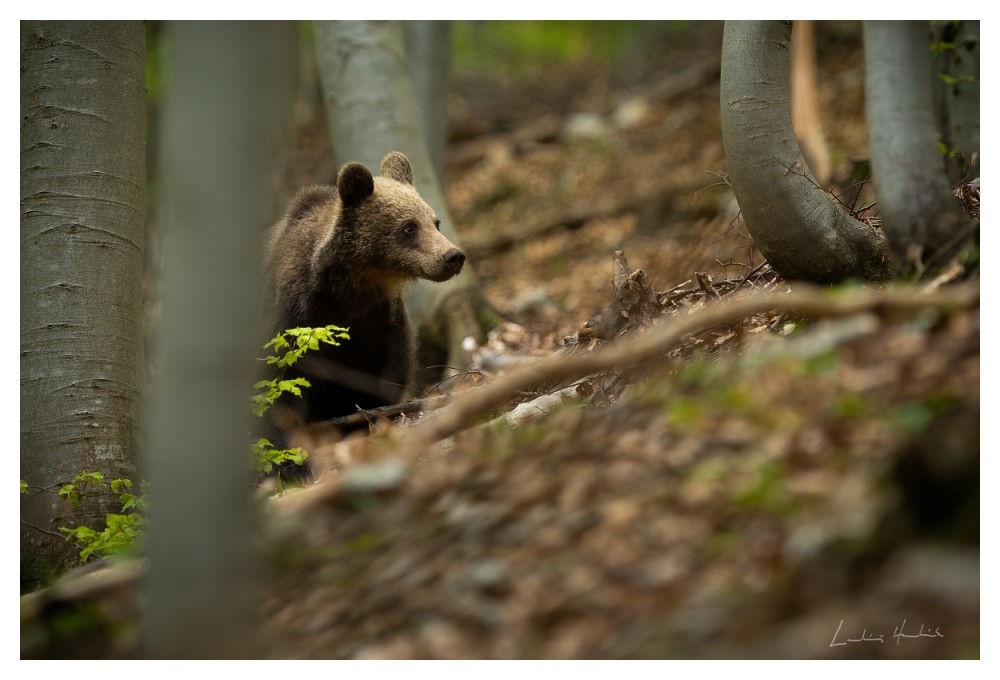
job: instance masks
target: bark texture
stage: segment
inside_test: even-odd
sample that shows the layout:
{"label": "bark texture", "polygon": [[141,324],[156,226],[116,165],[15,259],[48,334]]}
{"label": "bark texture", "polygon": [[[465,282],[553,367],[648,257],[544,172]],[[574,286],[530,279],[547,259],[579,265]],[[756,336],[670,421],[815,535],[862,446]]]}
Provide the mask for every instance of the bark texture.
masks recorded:
{"label": "bark texture", "polygon": [[165,254],[162,321],[158,347],[159,378],[154,396],[147,474],[152,483],[148,548],[150,557],[143,652],[151,658],[252,658],[263,653],[255,644],[256,583],[252,531],[248,433],[253,425],[248,400],[255,377],[260,319],[260,237],[271,218],[271,182],[278,136],[274,133],[292,99],[293,90],[281,61],[272,56],[295,26],[286,22],[179,22],[168,26],[171,53],[163,128]]}
{"label": "bark texture", "polygon": [[[390,151],[397,150],[406,154],[412,163],[414,185],[440,219],[442,232],[453,243],[462,246],[448,210],[423,131],[400,21],[323,21],[316,23],[316,49],[333,142],[339,166],[348,161],[359,161],[376,171],[382,158]],[[414,322],[425,339],[431,337],[447,350],[447,364],[461,367],[468,362],[461,340],[470,335],[481,341],[484,337],[481,320],[483,305],[472,267],[466,266],[460,275],[445,283],[417,282],[408,289],[407,305]]]}
{"label": "bark texture", "polygon": [[106,512],[121,511],[112,498],[86,498],[78,507],[57,499],[56,490],[83,471],[101,471],[108,478],[134,478],[142,380],[142,291],[145,137],[145,31],[142,22],[25,21],[20,24],[21,74],[20,86],[21,138],[20,240],[21,404],[20,473],[31,489],[21,504],[21,587],[29,587],[75,560],[76,550],[57,531],[81,523],[102,528]]}
{"label": "bark texture", "polygon": [[929,266],[940,264],[961,245],[968,222],[951,190],[945,173],[944,160],[937,145],[932,95],[929,27],[926,21],[865,21],[863,25],[865,52],[866,114],[868,121],[871,159],[879,208],[892,254],[894,268],[901,272],[922,271]]}
{"label": "bark texture", "polygon": [[788,90],[790,21],[727,21],[724,29],[721,83],[721,120],[729,177],[745,222],[756,243],[776,271],[788,278],[831,283],[849,278],[882,280],[888,277],[888,258],[884,237],[873,228],[853,218],[836,206],[818,183],[806,164],[792,129]]}

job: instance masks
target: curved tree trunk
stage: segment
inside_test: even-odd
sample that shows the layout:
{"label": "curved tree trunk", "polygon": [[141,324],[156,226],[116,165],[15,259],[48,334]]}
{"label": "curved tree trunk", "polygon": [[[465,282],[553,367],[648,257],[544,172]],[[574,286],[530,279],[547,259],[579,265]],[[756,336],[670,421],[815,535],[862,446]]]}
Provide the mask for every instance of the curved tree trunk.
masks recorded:
{"label": "curved tree trunk", "polygon": [[168,75],[162,134],[165,239],[163,313],[158,352],[159,373],[149,437],[148,477],[152,483],[150,504],[148,602],[144,633],[145,655],[154,658],[251,658],[262,654],[253,639],[257,605],[252,530],[248,433],[253,425],[248,400],[255,377],[254,357],[259,355],[260,235],[269,221],[278,127],[292,102],[294,78],[284,69],[291,62],[275,58],[275,52],[294,48],[295,25],[289,22],[177,22],[168,25],[172,69]]}
{"label": "curved tree trunk", "polygon": [[[460,245],[424,136],[404,45],[403,30],[398,21],[323,21],[316,23],[316,49],[338,165],[354,159],[376,170],[388,151],[397,150],[406,154],[412,163],[415,187],[436,212],[441,222],[441,230],[455,245]],[[447,365],[461,367],[469,361],[461,342],[470,335],[482,342],[484,335],[480,319],[484,305],[471,267],[466,266],[459,276],[443,284],[419,281],[408,289],[407,302],[410,313],[422,336],[447,350]]]}
{"label": "curved tree trunk", "polygon": [[748,227],[756,243],[775,270],[788,278],[830,283],[849,278],[883,280],[888,277],[887,248],[882,235],[838,208],[816,181],[803,157],[792,130],[788,93],[790,21],[726,21],[723,42],[721,86],[722,130],[730,181]]}
{"label": "curved tree trunk", "polygon": [[142,290],[145,136],[145,30],[142,22],[21,22],[21,233],[20,258],[21,372],[21,428],[20,471],[32,491],[21,504],[22,585],[36,586],[43,572],[53,573],[75,559],[75,549],[57,533],[59,527],[80,524],[103,527],[106,512],[121,512],[113,497],[85,499],[77,508],[56,498],[55,491],[83,471],[102,471],[106,479],[135,477],[142,378]]}
{"label": "curved tree trunk", "polygon": [[403,23],[405,42],[425,140],[439,184],[444,187],[444,160],[447,137],[447,110],[448,76],[450,53],[450,21],[408,21]]}
{"label": "curved tree trunk", "polygon": [[931,60],[927,21],[865,21],[863,25],[865,53],[866,110],[868,122],[871,158],[879,207],[896,270],[921,272],[929,265],[940,264],[961,245],[964,228],[968,223],[949,187],[943,159],[936,143],[931,81]]}

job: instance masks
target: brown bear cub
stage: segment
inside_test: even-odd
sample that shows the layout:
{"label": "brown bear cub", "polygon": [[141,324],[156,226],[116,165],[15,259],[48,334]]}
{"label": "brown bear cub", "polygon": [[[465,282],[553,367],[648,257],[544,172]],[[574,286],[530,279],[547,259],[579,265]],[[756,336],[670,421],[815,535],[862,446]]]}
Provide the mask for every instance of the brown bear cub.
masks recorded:
{"label": "brown bear cub", "polygon": [[418,277],[441,283],[459,274],[467,256],[440,233],[438,217],[413,187],[411,163],[403,153],[391,152],[382,161],[378,178],[364,165],[356,162],[345,164],[338,174],[336,187],[318,186],[304,189],[293,199],[283,220],[274,227],[266,250],[266,282],[272,334],[291,327],[319,327],[333,324],[349,328],[350,339],[336,347],[324,345],[310,352],[286,371],[285,378],[304,377],[311,383],[300,398],[286,394],[272,409],[271,437],[277,446],[288,441],[288,429],[401,401],[413,378],[416,335],[403,301],[403,286]]}

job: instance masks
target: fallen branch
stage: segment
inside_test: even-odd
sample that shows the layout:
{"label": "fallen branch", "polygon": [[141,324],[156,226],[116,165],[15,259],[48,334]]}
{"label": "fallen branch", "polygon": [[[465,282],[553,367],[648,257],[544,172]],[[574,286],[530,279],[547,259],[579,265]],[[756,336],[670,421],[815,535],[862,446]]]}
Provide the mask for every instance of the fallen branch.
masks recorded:
{"label": "fallen branch", "polygon": [[[780,310],[783,314],[796,313],[812,317],[841,317],[864,312],[887,313],[910,313],[929,308],[948,311],[978,306],[980,294],[978,284],[954,289],[946,293],[916,294],[910,291],[866,291],[835,297],[828,290],[805,284],[797,284],[796,288],[786,293],[762,293],[731,301],[725,305],[712,305],[688,316],[667,321],[636,341],[608,343],[593,352],[551,356],[471,390],[398,436],[398,447],[394,448],[395,460],[408,467],[418,465],[435,444],[459,432],[471,422],[538,384],[578,380],[582,377],[616,368],[622,370],[632,368],[664,354],[687,336],[773,310]],[[275,499],[271,506],[276,510],[295,513],[317,505],[332,502],[352,492],[342,476],[335,476],[329,480]],[[366,456],[373,448],[371,437],[339,443],[329,450],[346,459],[369,460]]]}
{"label": "fallen branch", "polygon": [[409,430],[400,453],[403,457],[415,457],[435,442],[456,433],[472,420],[509,400],[513,395],[534,385],[575,379],[615,368],[633,367],[663,354],[686,336],[772,310],[794,312],[813,317],[836,317],[865,312],[910,312],[927,308],[962,309],[979,304],[979,285],[947,292],[920,296],[900,291],[867,291],[834,298],[828,290],[806,285],[799,285],[789,293],[755,295],[720,306],[711,306],[687,317],[672,320],[633,343],[609,344],[591,353],[551,357],[494,380],[476,392],[454,402],[438,411],[435,418],[422,422]]}

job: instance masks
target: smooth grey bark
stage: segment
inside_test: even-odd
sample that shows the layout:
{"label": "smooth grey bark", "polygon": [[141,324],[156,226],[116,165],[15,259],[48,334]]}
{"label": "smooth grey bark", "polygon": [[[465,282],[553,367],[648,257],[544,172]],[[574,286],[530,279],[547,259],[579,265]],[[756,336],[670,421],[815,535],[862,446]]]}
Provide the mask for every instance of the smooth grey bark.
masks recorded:
{"label": "smooth grey bark", "polygon": [[894,268],[901,272],[922,271],[929,265],[939,264],[962,243],[968,222],[950,188],[936,138],[931,81],[931,61],[928,26],[926,21],[864,21],[866,114],[868,122],[870,151],[879,209],[892,254]]}
{"label": "smooth grey bark", "polygon": [[792,129],[788,92],[791,21],[727,21],[724,28],[721,81],[721,121],[729,178],[747,226],[756,243],[775,270],[787,278],[831,283],[849,278],[884,280],[888,275],[888,256],[883,235],[839,209],[816,181],[801,153]]}
{"label": "smooth grey bark", "polygon": [[[416,95],[410,74],[401,23],[393,21],[322,21],[315,24],[317,55],[333,142],[339,165],[349,161],[360,161],[376,172],[382,159],[389,151],[398,150],[407,155],[413,167],[415,187],[441,219],[441,232],[456,245],[461,245],[446,203],[423,133]],[[407,290],[407,308],[425,340],[430,338],[448,351],[448,365],[461,367],[468,361],[461,341],[470,334],[480,341],[484,339],[481,318],[484,307],[472,268],[466,265],[461,274],[445,283],[418,281]]]}
{"label": "smooth grey bark", "polygon": [[444,160],[447,137],[447,110],[448,78],[450,59],[450,21],[408,21],[403,23],[405,43],[424,136],[435,172],[440,186],[444,188]]}
{"label": "smooth grey bark", "polygon": [[251,658],[262,654],[254,638],[257,593],[248,446],[252,420],[248,402],[255,376],[260,322],[260,235],[269,223],[278,125],[291,98],[294,84],[271,53],[296,27],[289,22],[182,22],[167,24],[172,60],[168,68],[162,137],[164,216],[164,254],[163,311],[158,349],[159,378],[153,397],[147,472],[152,483],[148,545],[150,557],[143,653],[150,658]]}
{"label": "smooth grey bark", "polygon": [[20,87],[21,137],[20,245],[21,407],[20,474],[32,491],[21,503],[21,547],[22,585],[36,586],[41,572],[55,573],[75,560],[76,550],[57,533],[59,527],[83,523],[101,529],[106,512],[121,512],[115,497],[87,498],[77,507],[57,499],[57,488],[84,471],[101,471],[106,479],[135,478],[142,378],[142,291],[145,137],[145,29],[141,22],[22,21],[20,25],[21,73]]}

